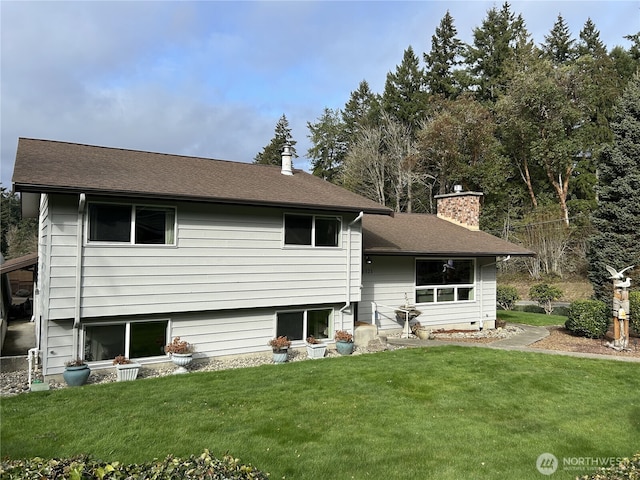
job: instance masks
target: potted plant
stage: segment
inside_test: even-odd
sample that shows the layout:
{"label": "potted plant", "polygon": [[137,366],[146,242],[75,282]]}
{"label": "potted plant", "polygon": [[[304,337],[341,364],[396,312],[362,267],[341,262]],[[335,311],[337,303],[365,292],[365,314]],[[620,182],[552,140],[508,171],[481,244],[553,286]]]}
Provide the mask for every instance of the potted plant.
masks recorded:
{"label": "potted plant", "polygon": [[187,373],[186,365],[190,364],[193,358],[192,354],[193,352],[193,346],[179,337],[174,337],[171,343],[165,346],[165,352],[169,354],[174,364],[178,367],[174,372],[176,374],[183,373]]}
{"label": "potted plant", "polygon": [[425,327],[422,326],[420,322],[415,322],[411,327],[412,333],[415,335],[420,339],[428,339],[430,335],[430,330]]}
{"label": "potted plant", "polygon": [[292,342],[285,336],[279,336],[272,339],[267,344],[272,347],[273,355],[273,359],[274,363],[285,363],[288,358],[288,350]]}
{"label": "potted plant", "polygon": [[344,330],[339,330],[335,332],[334,338],[336,342],[336,348],[339,354],[344,355],[348,355],[352,354],[354,349],[353,336],[352,334]]}
{"label": "potted plant", "polygon": [[137,363],[133,362],[129,359],[122,355],[117,355],[113,361],[113,365],[115,365],[116,369],[116,373],[117,381],[128,381],[136,379],[140,369],[141,365]]}
{"label": "potted plant", "polygon": [[321,341],[313,336],[309,336],[306,340],[307,352],[309,358],[313,359],[324,358],[326,351],[326,345]]}
{"label": "potted plant", "polygon": [[78,358],[65,362],[65,370],[63,373],[63,377],[68,386],[80,386],[85,384],[91,372],[89,367],[85,360]]}

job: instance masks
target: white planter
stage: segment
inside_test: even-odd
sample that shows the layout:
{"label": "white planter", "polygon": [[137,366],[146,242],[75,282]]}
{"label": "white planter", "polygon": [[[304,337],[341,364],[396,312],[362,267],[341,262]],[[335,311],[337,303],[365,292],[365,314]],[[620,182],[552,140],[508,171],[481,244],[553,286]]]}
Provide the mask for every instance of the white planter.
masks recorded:
{"label": "white planter", "polygon": [[185,367],[190,364],[193,358],[191,353],[184,354],[172,353],[171,358],[173,363],[179,367],[173,372],[176,374],[188,373],[188,371]]}
{"label": "white planter", "polygon": [[318,344],[307,344],[307,354],[310,359],[317,359],[325,357],[327,346],[323,343]]}
{"label": "white planter", "polygon": [[116,371],[117,381],[130,381],[136,379],[140,369],[141,365],[137,363],[131,363],[129,364],[116,364]]}

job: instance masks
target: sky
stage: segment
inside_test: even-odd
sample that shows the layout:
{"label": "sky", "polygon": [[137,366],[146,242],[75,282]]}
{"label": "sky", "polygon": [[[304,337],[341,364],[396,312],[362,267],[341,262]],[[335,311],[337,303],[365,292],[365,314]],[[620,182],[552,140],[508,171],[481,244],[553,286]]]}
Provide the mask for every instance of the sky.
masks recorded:
{"label": "sky", "polygon": [[[374,92],[382,94],[387,73],[395,71],[409,45],[420,58],[431,49],[431,36],[448,9],[462,42],[472,43],[473,29],[480,26],[490,8],[500,8],[503,2],[473,1],[232,1],[22,1],[0,0],[0,181],[9,191],[18,138],[23,137],[248,162],[272,140],[276,123],[283,114],[287,117],[299,158],[294,160],[294,167],[309,170],[307,122],[315,123],[325,108],[341,109],[362,80],[366,80]],[[591,18],[608,48],[618,45],[628,48],[630,44],[623,36],[640,32],[640,1],[550,1],[510,1],[512,12],[522,15],[535,43],[542,43],[561,13],[576,40],[586,20]]]}

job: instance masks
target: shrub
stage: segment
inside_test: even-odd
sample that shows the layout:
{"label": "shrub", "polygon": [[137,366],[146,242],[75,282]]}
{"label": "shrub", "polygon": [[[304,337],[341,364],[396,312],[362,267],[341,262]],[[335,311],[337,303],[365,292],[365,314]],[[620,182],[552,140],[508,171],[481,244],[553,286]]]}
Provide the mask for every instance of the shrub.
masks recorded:
{"label": "shrub", "polygon": [[640,453],[636,453],[631,459],[625,457],[619,464],[609,467],[600,469],[596,472],[592,474],[579,477],[578,480],[607,480],[640,479]]}
{"label": "shrub", "polygon": [[633,291],[629,293],[630,309],[630,326],[635,332],[635,333],[640,335],[640,291]]}
{"label": "shrub", "polygon": [[541,283],[531,286],[529,293],[529,297],[540,305],[544,310],[547,315],[551,314],[553,310],[552,302],[561,298],[563,293],[559,288],[545,283]]}
{"label": "shrub", "polygon": [[105,480],[132,478],[151,478],[162,480],[181,478],[197,480],[215,480],[219,479],[240,480],[267,480],[269,476],[249,465],[240,464],[239,460],[227,455],[220,459],[211,457],[209,451],[205,450],[203,454],[199,456],[192,455],[187,459],[176,458],[170,455],[163,461],[155,460],[149,463],[124,465],[117,462],[107,463],[91,459],[87,456],[59,459],[44,459],[37,457],[31,459],[2,461],[0,465],[0,479],[36,479],[61,480],[71,478],[99,478]]}
{"label": "shrub", "polygon": [[497,305],[504,310],[512,310],[516,303],[520,298],[518,292],[516,288],[512,286],[507,286],[499,285],[496,292],[497,296]]}
{"label": "shrub", "polygon": [[602,301],[596,300],[579,300],[572,303],[569,308],[567,321],[565,323],[565,327],[573,334],[590,338],[602,338],[607,331],[610,321],[610,307]]}

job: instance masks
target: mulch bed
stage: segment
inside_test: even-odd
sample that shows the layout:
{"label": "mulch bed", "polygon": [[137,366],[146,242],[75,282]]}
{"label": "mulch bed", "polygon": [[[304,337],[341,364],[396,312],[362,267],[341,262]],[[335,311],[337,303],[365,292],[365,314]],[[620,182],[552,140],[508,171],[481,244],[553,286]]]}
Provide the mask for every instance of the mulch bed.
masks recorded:
{"label": "mulch bed", "polygon": [[551,350],[588,353],[622,357],[636,357],[640,358],[640,338],[633,336],[630,338],[628,351],[618,351],[606,345],[613,341],[613,337],[608,333],[603,339],[591,339],[572,335],[567,329],[561,326],[549,326],[548,329],[551,334],[547,337],[529,346],[532,348]]}

